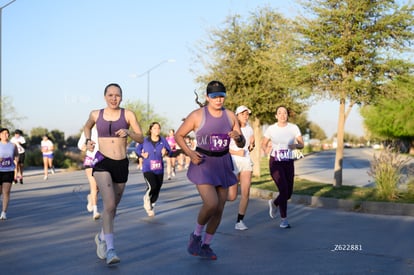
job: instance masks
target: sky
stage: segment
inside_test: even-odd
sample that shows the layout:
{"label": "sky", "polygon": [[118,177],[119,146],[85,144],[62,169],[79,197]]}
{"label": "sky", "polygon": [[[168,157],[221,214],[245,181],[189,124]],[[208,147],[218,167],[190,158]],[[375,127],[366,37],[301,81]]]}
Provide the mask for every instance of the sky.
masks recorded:
{"label": "sky", "polygon": [[[63,131],[66,137],[79,134],[91,110],[100,109],[106,106],[103,95],[104,87],[109,83],[118,82],[123,90],[123,101],[139,101],[146,106],[148,83],[150,88],[150,107],[158,114],[169,119],[170,124],[162,127],[178,128],[183,118],[196,108],[193,92],[196,88],[199,94],[206,91],[193,80],[197,77],[191,70],[202,67],[195,62],[195,50],[201,40],[206,39],[209,30],[219,28],[228,15],[240,14],[245,18],[262,6],[270,6],[287,17],[294,17],[299,8],[294,1],[248,0],[172,1],[153,0],[149,1],[127,0],[17,0],[2,9],[1,32],[2,96],[10,98],[17,115],[26,118],[14,124],[26,133],[36,127]],[[337,130],[338,103],[325,101],[313,105],[308,113],[308,118],[319,125],[330,138]],[[362,120],[355,107],[346,123],[345,131],[359,136],[363,135]],[[11,1],[0,0],[0,8]],[[150,83],[145,73],[150,70]],[[164,62],[172,59],[176,62]],[[131,77],[145,74],[141,77]]]}

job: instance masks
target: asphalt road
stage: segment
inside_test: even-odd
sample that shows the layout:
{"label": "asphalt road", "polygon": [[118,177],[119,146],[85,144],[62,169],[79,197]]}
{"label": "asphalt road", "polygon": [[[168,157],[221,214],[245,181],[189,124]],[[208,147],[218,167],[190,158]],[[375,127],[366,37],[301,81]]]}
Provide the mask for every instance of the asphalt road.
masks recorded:
{"label": "asphalt road", "polygon": [[142,207],[142,197],[144,193],[144,181],[141,173],[131,166],[131,173],[125,193],[118,210],[115,226],[116,233],[115,244],[122,263],[110,268],[96,256],[94,238],[100,227],[100,221],[92,221],[91,214],[86,211],[86,197],[88,185],[83,171],[56,173],[45,182],[40,174],[26,177],[24,185],[13,185],[7,221],[0,221],[0,274],[7,274],[275,274],[414,274],[414,237],[414,217],[374,215],[313,208],[289,203],[288,213],[292,229],[279,229],[279,220],[271,220],[268,215],[267,199],[251,198],[245,222],[250,228],[246,231],[235,231],[234,226],[237,213],[238,201],[227,203],[222,222],[211,245],[219,257],[217,261],[204,260],[187,254],[186,249],[189,234],[193,230],[200,205],[200,199],[193,185],[186,180],[185,172],[180,172],[170,181],[166,181],[156,207],[156,216],[152,218],[147,217]]}
{"label": "asphalt road", "polygon": [[[368,173],[370,169],[371,162],[373,158],[374,150],[370,148],[355,148],[349,149],[344,149],[343,168],[343,185],[349,185],[362,187],[366,187],[374,185],[374,180]],[[334,183],[334,178],[335,150],[329,150],[307,155],[306,157],[295,162],[296,173],[298,177],[325,183]]]}

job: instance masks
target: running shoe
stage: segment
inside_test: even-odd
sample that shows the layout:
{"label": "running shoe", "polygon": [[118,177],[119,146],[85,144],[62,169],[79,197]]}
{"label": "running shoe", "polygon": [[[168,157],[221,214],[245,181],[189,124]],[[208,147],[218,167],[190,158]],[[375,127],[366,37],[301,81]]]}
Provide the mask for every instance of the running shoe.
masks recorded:
{"label": "running shoe", "polygon": [[21,185],[22,183],[23,185],[23,177],[21,177],[19,181]]}
{"label": "running shoe", "polygon": [[48,178],[48,176],[44,176],[44,180],[47,180]]}
{"label": "running shoe", "polygon": [[194,256],[198,256],[200,254],[201,240],[201,236],[197,236],[193,234],[195,233],[191,233],[187,249],[188,253]]}
{"label": "running shoe", "polygon": [[148,193],[146,192],[144,196],[143,197],[143,205],[144,209],[148,212],[150,210],[152,210],[152,207]]}
{"label": "running shoe", "polygon": [[102,215],[98,212],[95,212],[93,215],[93,220],[98,220],[101,216]]}
{"label": "running shoe", "polygon": [[287,219],[282,219],[281,223],[280,224],[280,228],[285,228],[283,229],[287,228],[290,228],[290,224],[289,224]]}
{"label": "running shoe", "polygon": [[54,166],[52,166],[51,171],[52,174],[55,174],[55,170]]}
{"label": "running shoe", "polygon": [[0,220],[7,220],[7,216],[5,211],[4,213],[2,210],[0,217]]}
{"label": "running shoe", "polygon": [[151,210],[146,210],[148,216],[150,217],[154,217],[155,216],[155,212],[152,208]]}
{"label": "running shoe", "polygon": [[275,217],[276,219],[277,213],[277,206],[274,204],[272,199],[268,201],[269,209],[269,214],[270,218],[274,219]]}
{"label": "running shoe", "polygon": [[109,249],[106,253],[106,261],[107,265],[115,264],[120,262],[120,258],[116,255],[115,249]]}
{"label": "running shoe", "polygon": [[249,229],[248,228],[244,223],[242,220],[240,221],[235,224],[235,229],[237,230],[241,230],[241,231],[245,230]]}
{"label": "running shoe", "polygon": [[91,197],[89,193],[87,196],[87,205],[86,207],[88,212],[92,212],[93,210],[92,202],[91,201]]}
{"label": "running shoe", "polygon": [[203,258],[211,259],[212,260],[216,260],[217,258],[216,254],[213,251],[208,244],[203,244],[200,249],[200,251],[199,256]]}
{"label": "running shoe", "polygon": [[96,252],[99,259],[105,259],[106,257],[106,252],[107,248],[106,243],[105,241],[101,241],[99,237],[99,232],[95,237],[95,241],[97,248]]}

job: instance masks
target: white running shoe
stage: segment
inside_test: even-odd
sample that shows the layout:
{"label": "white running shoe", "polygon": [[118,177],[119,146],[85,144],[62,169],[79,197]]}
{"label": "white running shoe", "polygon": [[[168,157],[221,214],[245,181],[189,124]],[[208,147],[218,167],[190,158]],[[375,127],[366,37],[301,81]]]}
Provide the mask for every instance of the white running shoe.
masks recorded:
{"label": "white running shoe", "polygon": [[278,209],[276,205],[274,204],[272,199],[268,201],[269,209],[269,215],[272,219],[276,218],[277,214],[277,209]]}
{"label": "white running shoe", "polygon": [[44,176],[44,180],[47,180],[48,178],[48,176]]}
{"label": "white running shoe", "polygon": [[106,254],[107,246],[105,241],[101,241],[99,237],[99,232],[95,237],[95,241],[97,248],[96,252],[99,259],[104,259],[106,258]]}
{"label": "white running shoe", "polygon": [[0,216],[0,220],[7,220],[7,217],[6,212],[2,211]]}
{"label": "white running shoe", "polygon": [[152,210],[151,201],[150,203],[150,198],[147,192],[146,192],[143,198],[143,205],[144,209],[148,212],[150,210]]}
{"label": "white running shoe", "polygon": [[151,210],[146,210],[148,216],[150,217],[154,217],[155,216],[155,212],[152,208]]}
{"label": "white running shoe", "polygon": [[235,229],[237,230],[241,230],[241,231],[245,230],[249,229],[248,228],[244,223],[242,220],[241,221],[236,223],[235,225]]}
{"label": "white running shoe", "polygon": [[88,212],[92,212],[93,210],[92,202],[91,201],[91,197],[89,193],[87,196],[87,210]]}
{"label": "white running shoe", "polygon": [[95,212],[93,215],[93,220],[98,220],[101,216],[102,215],[98,212]]}

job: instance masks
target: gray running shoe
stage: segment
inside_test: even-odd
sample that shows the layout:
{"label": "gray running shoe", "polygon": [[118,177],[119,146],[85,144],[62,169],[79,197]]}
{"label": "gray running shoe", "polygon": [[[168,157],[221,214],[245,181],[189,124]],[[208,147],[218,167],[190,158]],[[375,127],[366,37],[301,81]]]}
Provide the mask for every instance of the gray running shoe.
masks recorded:
{"label": "gray running shoe", "polygon": [[106,254],[106,261],[107,265],[115,264],[120,262],[120,258],[116,255],[115,249],[109,249]]}
{"label": "gray running shoe", "polygon": [[283,229],[287,228],[290,228],[290,224],[289,224],[287,219],[282,219],[281,223],[280,224],[280,228],[285,228]]}

